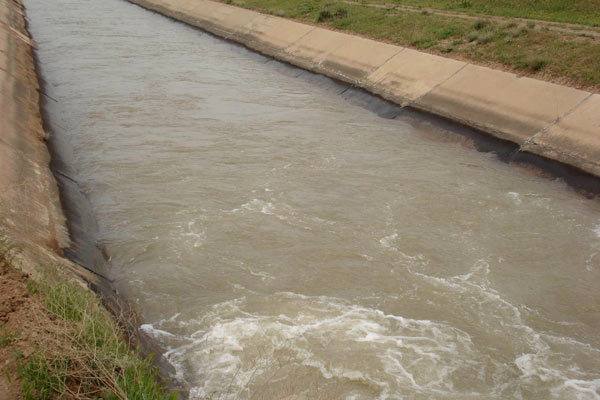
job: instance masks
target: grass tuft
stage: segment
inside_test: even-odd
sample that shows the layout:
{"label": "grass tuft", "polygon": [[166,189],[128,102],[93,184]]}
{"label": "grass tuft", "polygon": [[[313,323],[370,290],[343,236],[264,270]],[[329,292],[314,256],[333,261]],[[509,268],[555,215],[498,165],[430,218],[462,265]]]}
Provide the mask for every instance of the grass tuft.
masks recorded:
{"label": "grass tuft", "polygon": [[493,33],[483,33],[485,34],[478,35],[477,40],[476,38],[478,44],[486,44],[491,42],[494,40],[495,36]]}
{"label": "grass tuft", "polygon": [[[26,327],[28,331],[23,340],[0,325],[0,346],[13,354],[24,400],[45,400],[66,398],[76,400],[177,400],[177,394],[166,391],[159,382],[157,371],[150,359],[141,358],[131,346],[122,327],[118,325],[94,294],[78,282],[69,280],[57,267],[42,268],[46,274],[37,281],[27,280],[24,288],[31,297],[28,305]],[[0,265],[4,272],[13,269],[14,246],[0,233]],[[26,345],[27,355],[23,353],[22,345]]]}
{"label": "grass tuft", "polygon": [[336,19],[342,19],[348,17],[348,9],[341,7],[339,7],[333,10],[326,8],[321,10],[317,15],[316,22],[324,22]]}
{"label": "grass tuft", "polygon": [[490,24],[489,23],[489,22],[485,20],[479,19],[474,22],[473,27],[476,30],[481,30]]}
{"label": "grass tuft", "polygon": [[526,65],[528,69],[534,72],[538,72],[544,69],[549,63],[549,61],[545,59],[539,58],[534,58],[527,61]]}
{"label": "grass tuft", "polygon": [[333,15],[330,10],[321,10],[318,15],[316,21],[318,22],[322,22],[330,20],[333,18]]}
{"label": "grass tuft", "polygon": [[69,362],[67,358],[49,360],[39,353],[33,355],[26,361],[21,361],[18,368],[18,373],[21,379],[21,387],[24,400],[48,400],[59,396],[63,396],[66,392],[67,378],[69,374]]}
{"label": "grass tuft", "polygon": [[5,327],[0,327],[0,348],[2,348],[10,346],[11,344],[17,340],[17,335],[14,333],[7,331]]}
{"label": "grass tuft", "polygon": [[57,283],[44,282],[37,285],[37,289],[49,313],[60,321],[59,328],[27,361],[23,362],[19,370],[23,392],[27,394],[26,400],[32,399],[46,399],[50,396],[61,396],[85,393],[87,396],[75,398],[98,398],[124,400],[159,400],[176,399],[176,395],[165,392],[156,380],[157,373],[149,360],[139,358],[129,347],[120,328],[91,292],[74,283],[61,281]]}

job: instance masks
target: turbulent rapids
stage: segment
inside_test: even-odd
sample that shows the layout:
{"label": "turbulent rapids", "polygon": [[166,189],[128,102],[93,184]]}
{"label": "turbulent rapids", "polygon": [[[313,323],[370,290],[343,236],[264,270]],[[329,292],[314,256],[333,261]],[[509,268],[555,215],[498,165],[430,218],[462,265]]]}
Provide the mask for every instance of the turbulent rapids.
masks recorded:
{"label": "turbulent rapids", "polygon": [[285,65],[120,0],[29,0],[27,7],[48,95],[48,121],[58,148],[91,204],[99,226],[98,241],[110,257],[115,285],[141,312],[144,322],[140,329],[159,342],[174,374],[194,399],[600,399],[600,202],[582,197],[560,182],[499,161],[495,154],[476,151],[462,135],[435,121],[412,115],[324,78]]}

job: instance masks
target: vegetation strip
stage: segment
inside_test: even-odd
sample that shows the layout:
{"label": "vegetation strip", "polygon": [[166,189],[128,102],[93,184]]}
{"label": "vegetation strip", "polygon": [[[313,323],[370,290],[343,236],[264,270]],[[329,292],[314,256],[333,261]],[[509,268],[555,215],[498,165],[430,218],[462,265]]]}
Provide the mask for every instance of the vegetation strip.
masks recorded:
{"label": "vegetation strip", "polygon": [[[427,51],[436,54],[508,70],[527,75],[596,92],[600,92],[600,43],[596,36],[586,37],[585,30],[578,36],[562,33],[532,21],[493,19],[494,15],[532,17],[551,21],[580,22],[592,26],[600,23],[600,1],[578,1],[587,4],[583,9],[591,11],[578,13],[570,5],[565,12],[553,12],[553,6],[537,8],[521,2],[512,6],[507,2],[495,2],[471,1],[472,6],[460,7],[450,7],[458,2],[442,1],[373,1],[363,4],[338,0],[226,0],[225,3],[369,37],[377,40]],[[466,19],[458,16],[442,15],[422,10],[396,9],[392,7],[373,7],[372,4],[423,6],[448,10],[474,11],[489,14],[490,18]],[[508,4],[500,7],[500,3]]]}
{"label": "vegetation strip", "polygon": [[369,0],[374,3],[389,5],[404,5],[418,7],[422,7],[466,13],[470,15],[477,14],[483,14],[494,16],[535,19],[540,20],[586,25],[594,27],[600,27],[600,1],[596,0],[501,0],[497,1],[483,0]]}
{"label": "vegetation strip", "polygon": [[47,272],[41,279],[33,280],[16,269],[11,260],[11,254],[16,250],[8,248],[4,239],[0,253],[0,299],[3,306],[0,310],[0,355],[4,362],[2,374],[8,376],[15,370],[17,374],[10,379],[20,381],[21,395],[24,400],[76,399],[134,400],[139,399],[176,399],[176,395],[167,393],[159,384],[157,373],[150,359],[141,359],[133,349],[122,328],[118,325],[93,293],[53,266],[39,267]]}

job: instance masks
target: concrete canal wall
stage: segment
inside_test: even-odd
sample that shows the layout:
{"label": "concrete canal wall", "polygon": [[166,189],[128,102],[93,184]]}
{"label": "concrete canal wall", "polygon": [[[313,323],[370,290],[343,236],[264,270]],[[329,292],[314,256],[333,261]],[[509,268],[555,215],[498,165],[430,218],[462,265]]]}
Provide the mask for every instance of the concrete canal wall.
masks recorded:
{"label": "concrete canal wall", "polygon": [[517,143],[523,150],[574,166],[589,173],[600,176],[600,95],[438,56],[335,31],[325,29],[208,0],[129,0],[139,5],[240,43],[259,52],[315,72],[321,73],[366,89],[398,104],[429,112],[477,129],[496,137]]}
{"label": "concrete canal wall", "polygon": [[24,9],[22,3],[16,0],[0,0],[0,242],[2,252],[8,245],[19,249],[12,256],[12,261],[32,277],[41,274],[46,266],[56,266],[73,273],[73,277],[80,278],[98,288],[108,288],[106,282],[95,274],[61,256],[70,243],[66,220],[62,208],[57,183],[50,169],[51,158],[47,145],[47,135],[44,129],[40,108],[42,96],[36,71],[33,48],[34,43],[28,34]]}

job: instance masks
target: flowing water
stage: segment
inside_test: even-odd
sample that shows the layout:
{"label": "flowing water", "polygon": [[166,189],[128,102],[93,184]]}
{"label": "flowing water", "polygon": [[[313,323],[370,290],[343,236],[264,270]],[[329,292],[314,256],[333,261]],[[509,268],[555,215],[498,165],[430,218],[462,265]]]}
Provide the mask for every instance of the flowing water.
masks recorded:
{"label": "flowing water", "polygon": [[495,155],[470,149],[457,134],[431,121],[403,114],[388,120],[340,96],[345,86],[282,64],[120,0],[28,0],[27,7],[49,98],[47,109],[54,136],[88,199],[99,224],[98,239],[112,260],[111,275],[120,291],[138,306],[145,322],[140,329],[157,339],[191,399],[600,399],[600,204],[576,193],[559,180],[546,178],[498,161]]}

